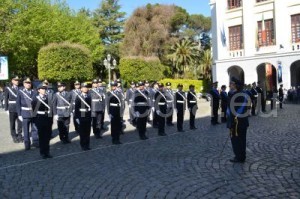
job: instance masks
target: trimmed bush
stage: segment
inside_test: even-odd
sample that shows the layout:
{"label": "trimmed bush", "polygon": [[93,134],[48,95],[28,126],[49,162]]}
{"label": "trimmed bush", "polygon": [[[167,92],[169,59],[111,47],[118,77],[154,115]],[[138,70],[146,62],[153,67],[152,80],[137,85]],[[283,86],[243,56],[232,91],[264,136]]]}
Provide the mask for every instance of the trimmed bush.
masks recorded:
{"label": "trimmed bush", "polygon": [[90,51],[82,45],[78,44],[73,44],[66,42],[62,43],[56,43],[50,44],[40,49],[38,56],[38,75],[39,79],[47,79],[53,81],[70,81],[79,80],[81,81],[86,80],[90,80],[93,76],[93,69],[90,55]]}
{"label": "trimmed bush", "polygon": [[164,84],[165,86],[167,82],[170,82],[172,84],[171,87],[172,89],[176,90],[179,83],[182,84],[183,84],[183,89],[184,91],[188,91],[189,89],[189,85],[193,84],[195,87],[195,91],[198,92],[203,92],[205,86],[205,82],[203,80],[199,80],[183,79],[163,79],[159,81],[159,82]]}
{"label": "trimmed bush", "polygon": [[167,67],[161,64],[158,58],[153,58],[131,57],[126,57],[128,58],[122,58],[120,61],[119,68],[121,76],[122,79],[127,83],[131,81],[138,81],[143,80],[156,81],[161,79],[165,77],[164,75],[167,71]]}

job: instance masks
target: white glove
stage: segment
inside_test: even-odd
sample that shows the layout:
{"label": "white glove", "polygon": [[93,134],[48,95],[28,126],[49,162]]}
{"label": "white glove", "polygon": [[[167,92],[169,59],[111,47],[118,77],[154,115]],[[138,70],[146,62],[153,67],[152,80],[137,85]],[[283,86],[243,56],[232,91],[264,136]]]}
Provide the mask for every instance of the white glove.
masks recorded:
{"label": "white glove", "polygon": [[109,116],[110,122],[113,117],[110,113]]}
{"label": "white glove", "polygon": [[80,124],[80,122],[78,118],[76,120],[77,124]]}
{"label": "white glove", "polygon": [[191,108],[189,108],[188,109],[191,113]]}
{"label": "white glove", "polygon": [[155,111],[155,108],[154,107],[150,108],[153,110],[151,111]]}
{"label": "white glove", "polygon": [[140,113],[139,112],[135,112],[135,116],[138,117],[140,117]]}
{"label": "white glove", "polygon": [[23,117],[22,116],[18,116],[18,119],[22,122],[23,121]]}
{"label": "white glove", "polygon": [[6,111],[7,115],[9,115],[9,111]]}
{"label": "white glove", "polygon": [[72,113],[71,111],[70,116],[73,117],[73,112]]}
{"label": "white glove", "polygon": [[174,109],[177,114],[178,112],[178,110],[176,109]]}
{"label": "white glove", "polygon": [[160,111],[158,110],[156,110],[157,115],[160,115]]}
{"label": "white glove", "polygon": [[58,121],[58,115],[54,115],[54,120]]}

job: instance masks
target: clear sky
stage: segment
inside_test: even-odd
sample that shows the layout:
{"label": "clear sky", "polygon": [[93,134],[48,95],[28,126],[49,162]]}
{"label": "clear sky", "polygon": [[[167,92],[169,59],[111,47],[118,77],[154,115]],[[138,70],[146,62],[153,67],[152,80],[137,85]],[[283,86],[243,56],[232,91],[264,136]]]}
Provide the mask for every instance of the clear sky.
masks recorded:
{"label": "clear sky", "polygon": [[[210,16],[210,13],[209,0],[120,0],[120,5],[122,6],[121,10],[127,13],[127,16],[130,16],[133,11],[138,7],[143,6],[149,3],[153,4],[157,3],[164,4],[174,4],[182,7],[186,9],[188,13],[193,14],[202,14],[206,16]],[[71,8],[77,10],[84,7],[90,9],[91,11],[99,7],[101,0],[66,0],[66,1]]]}

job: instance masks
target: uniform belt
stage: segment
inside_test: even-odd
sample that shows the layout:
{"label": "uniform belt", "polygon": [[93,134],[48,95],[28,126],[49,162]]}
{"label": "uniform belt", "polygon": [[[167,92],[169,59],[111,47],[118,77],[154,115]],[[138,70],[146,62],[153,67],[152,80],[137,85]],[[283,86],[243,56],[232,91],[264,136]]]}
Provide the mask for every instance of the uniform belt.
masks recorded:
{"label": "uniform belt", "polygon": [[254,97],[258,97],[258,95],[254,95]]}
{"label": "uniform belt", "polygon": [[74,103],[71,104],[75,105],[75,101]]}
{"label": "uniform belt", "polygon": [[164,102],[160,102],[160,103],[157,104],[159,105],[165,105],[165,103]]}
{"label": "uniform belt", "polygon": [[29,107],[21,107],[21,110],[25,110],[29,111],[33,109]]}
{"label": "uniform belt", "polygon": [[129,101],[133,101],[131,98]]}
{"label": "uniform belt", "polygon": [[92,99],[93,102],[98,102],[103,100],[97,99]]}
{"label": "uniform belt", "polygon": [[147,105],[147,103],[145,102],[138,102],[137,105]]}
{"label": "uniform belt", "polygon": [[167,103],[172,103],[173,101],[172,100],[168,100]]}
{"label": "uniform belt", "polygon": [[86,109],[79,109],[80,112],[88,112],[90,110]]}
{"label": "uniform belt", "polygon": [[190,103],[196,103],[196,101],[190,101]]}
{"label": "uniform belt", "polygon": [[8,104],[15,104],[17,102],[15,101],[8,101]]}
{"label": "uniform belt", "polygon": [[58,109],[64,110],[69,108],[69,106],[65,106],[61,107],[55,107]]}
{"label": "uniform belt", "polygon": [[121,105],[119,103],[115,104],[117,103],[110,103],[110,106],[119,107]]}
{"label": "uniform belt", "polygon": [[177,103],[184,103],[184,101],[179,101],[178,99]]}
{"label": "uniform belt", "polygon": [[37,111],[37,114],[41,115],[45,115],[50,113],[50,111]]}

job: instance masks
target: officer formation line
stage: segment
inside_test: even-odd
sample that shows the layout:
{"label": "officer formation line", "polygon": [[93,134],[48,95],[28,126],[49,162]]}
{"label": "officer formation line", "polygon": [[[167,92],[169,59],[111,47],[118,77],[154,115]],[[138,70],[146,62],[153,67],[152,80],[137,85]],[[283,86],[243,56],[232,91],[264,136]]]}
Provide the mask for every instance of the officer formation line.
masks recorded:
{"label": "officer formation line", "polygon": [[[150,88],[149,81],[132,82],[130,88],[124,93],[121,86],[121,81],[110,82],[111,90],[107,91],[101,80],[96,79],[92,80],[92,87],[88,89],[88,84],[75,81],[73,90],[66,92],[66,85],[61,82],[57,83],[58,92],[54,93],[48,86],[50,82],[46,80],[38,86],[36,90],[32,89],[31,81],[28,77],[23,80],[23,87],[19,87],[20,79],[16,76],[11,79],[11,86],[5,87],[5,111],[9,114],[10,132],[14,143],[24,143],[25,150],[29,150],[33,147],[39,148],[42,159],[51,158],[49,145],[52,134],[53,121],[57,122],[59,137],[63,144],[71,143],[69,136],[69,128],[72,117],[75,130],[79,134],[81,150],[90,150],[90,140],[91,128],[96,139],[102,138],[102,131],[108,130],[104,125],[105,111],[109,116],[112,144],[121,144],[120,138],[126,123],[123,118],[127,102],[129,110],[129,122],[136,127],[141,140],[147,140],[146,129],[147,122],[152,122],[153,127],[158,129],[158,136],[166,136],[165,125],[173,127],[173,113],[177,113],[177,132],[184,132],[183,125],[185,109],[189,110],[189,126],[191,130],[196,130],[195,121],[195,116],[198,108],[197,103],[197,96],[194,89],[195,85],[189,85],[189,92],[183,92],[183,84],[178,84],[176,93],[172,91],[170,82],[166,83],[166,88],[163,83],[153,82]],[[230,84],[230,91],[226,93],[226,85],[222,86],[219,93],[217,82],[213,83],[213,87],[210,92],[212,113],[211,120],[212,125],[218,125],[218,112],[221,107],[221,122],[226,123],[229,130],[233,151],[236,156],[230,162],[244,163],[246,158],[246,135],[249,124],[248,119],[249,115],[255,116],[260,109],[265,113],[265,100],[262,88],[254,82],[251,87],[245,87],[238,79],[232,78]],[[279,92],[280,109],[282,108],[283,92],[281,85]],[[273,109],[273,103],[270,108]]]}

